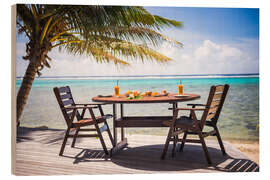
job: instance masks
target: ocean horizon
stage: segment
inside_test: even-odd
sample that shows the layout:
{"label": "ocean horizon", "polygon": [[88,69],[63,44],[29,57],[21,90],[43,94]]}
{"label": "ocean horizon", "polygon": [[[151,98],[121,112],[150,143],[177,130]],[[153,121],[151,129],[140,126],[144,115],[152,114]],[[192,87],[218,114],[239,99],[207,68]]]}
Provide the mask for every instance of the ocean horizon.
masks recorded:
{"label": "ocean horizon", "polygon": [[[195,78],[193,77],[202,78],[206,77],[204,78],[227,77],[259,77],[259,73],[245,73],[241,74],[188,74],[180,75],[176,74],[170,75],[159,75],[155,74],[137,75],[114,75],[92,76],[51,76],[45,76],[35,77],[38,79],[59,79],[64,78],[62,79],[83,78],[90,78],[88,79],[95,78],[133,78],[131,77],[138,78],[179,78]],[[22,79],[24,77],[22,76],[17,76],[16,78],[18,79]]]}

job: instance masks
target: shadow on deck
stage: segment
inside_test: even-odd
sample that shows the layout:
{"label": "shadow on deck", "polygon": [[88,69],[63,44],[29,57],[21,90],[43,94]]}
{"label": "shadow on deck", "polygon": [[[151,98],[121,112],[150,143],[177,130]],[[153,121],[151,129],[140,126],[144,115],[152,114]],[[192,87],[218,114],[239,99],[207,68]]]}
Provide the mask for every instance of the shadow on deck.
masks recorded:
{"label": "shadow on deck", "polygon": [[[111,157],[105,155],[98,140],[94,138],[89,138],[79,139],[74,149],[70,147],[70,140],[62,157],[58,156],[63,137],[64,131],[60,130],[46,129],[20,128],[18,132],[17,143],[17,164],[16,168],[18,175],[36,175],[43,172],[37,172],[29,167],[30,171],[25,171],[26,167],[22,168],[27,162],[44,167],[44,172],[51,174],[109,174],[152,173],[170,173],[193,172],[259,172],[259,165],[250,160],[237,149],[227,142],[224,143],[228,155],[223,156],[216,141],[210,140],[206,141],[213,165],[207,165],[202,148],[199,144],[186,144],[183,152],[177,152],[173,158],[171,155],[171,148],[170,146],[165,160],[161,160],[160,157],[166,137],[161,136],[139,135],[132,135],[128,136],[129,144],[127,148]],[[80,168],[91,169],[92,171],[83,170]],[[105,141],[109,144],[108,140],[105,136]],[[58,169],[56,171],[50,168]],[[40,155],[44,158],[39,158]],[[20,158],[22,155],[24,159]]]}
{"label": "shadow on deck", "polygon": [[[219,149],[209,147],[208,149],[210,153],[214,163],[210,166],[205,161],[204,154],[202,154],[202,150],[199,146],[195,145],[187,144],[184,152],[178,153],[173,157],[169,153],[164,161],[159,159],[159,158],[163,148],[163,145],[157,145],[143,146],[131,148],[129,147],[110,158],[101,150],[96,150],[77,148],[82,150],[75,157],[63,155],[65,157],[74,159],[73,163],[76,164],[85,162],[110,161],[114,163],[119,166],[133,169],[151,171],[183,171],[201,169],[211,169],[219,171],[228,172],[259,172],[259,166],[254,162],[248,159],[239,159],[231,157],[227,155],[223,156]],[[227,161],[230,161],[223,167],[221,164]]]}

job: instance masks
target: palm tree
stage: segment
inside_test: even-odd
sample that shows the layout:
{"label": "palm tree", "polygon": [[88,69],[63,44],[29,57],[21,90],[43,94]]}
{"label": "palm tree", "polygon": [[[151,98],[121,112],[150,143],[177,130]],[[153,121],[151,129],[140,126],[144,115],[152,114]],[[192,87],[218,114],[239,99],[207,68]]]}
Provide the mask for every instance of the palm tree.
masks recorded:
{"label": "palm tree", "polygon": [[23,80],[17,95],[17,126],[19,126],[19,121],[30,92],[35,77],[41,75],[40,71],[45,67],[50,67],[49,61],[53,60],[47,55],[53,48],[57,48],[61,51],[65,51],[77,55],[87,54],[98,62],[112,62],[121,65],[129,65],[129,60],[138,59],[145,60],[154,60],[161,63],[170,61],[171,59],[155,51],[152,47],[158,47],[161,43],[165,41],[180,47],[182,44],[163,35],[157,31],[165,27],[181,27],[182,23],[177,21],[168,19],[151,14],[142,7],[116,6],[96,6],[84,5],[82,6],[66,5],[19,4],[17,7],[17,15],[16,21],[19,34],[25,34],[29,41],[26,43],[26,54],[23,59],[29,61]]}

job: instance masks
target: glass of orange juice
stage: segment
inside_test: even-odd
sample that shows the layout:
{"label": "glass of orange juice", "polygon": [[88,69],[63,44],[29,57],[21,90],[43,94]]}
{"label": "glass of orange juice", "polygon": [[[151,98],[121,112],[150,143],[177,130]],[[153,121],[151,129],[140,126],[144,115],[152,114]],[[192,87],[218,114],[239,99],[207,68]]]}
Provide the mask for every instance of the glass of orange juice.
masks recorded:
{"label": "glass of orange juice", "polygon": [[180,80],[180,84],[178,86],[178,93],[179,95],[183,95],[183,85],[181,81]]}
{"label": "glass of orange juice", "polygon": [[115,94],[115,96],[119,97],[119,91],[120,87],[118,85],[118,81],[117,79],[117,84],[114,88]]}

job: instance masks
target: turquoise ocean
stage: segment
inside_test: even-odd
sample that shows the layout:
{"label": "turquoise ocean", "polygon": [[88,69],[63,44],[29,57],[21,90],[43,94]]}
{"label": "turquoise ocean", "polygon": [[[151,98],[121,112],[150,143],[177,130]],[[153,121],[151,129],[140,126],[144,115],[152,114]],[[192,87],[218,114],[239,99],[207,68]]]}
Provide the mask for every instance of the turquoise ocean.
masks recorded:
{"label": "turquoise ocean", "polygon": [[[181,79],[184,86],[184,93],[193,93],[200,94],[201,98],[197,100],[184,103],[179,103],[179,107],[185,107],[187,103],[205,103],[207,99],[211,85],[226,84],[230,85],[229,92],[219,119],[218,126],[221,132],[222,137],[226,139],[251,140],[259,140],[259,131],[258,127],[259,121],[259,74],[225,74],[223,75],[197,75],[143,76],[113,76],[108,77],[104,76],[72,77],[48,77],[36,78],[32,87],[29,98],[25,107],[21,120],[21,126],[34,127],[46,126],[50,128],[65,129],[66,125],[53,92],[53,87],[70,86],[76,103],[86,103],[90,102],[92,97],[102,94],[103,95],[113,94],[116,81],[119,79],[120,93],[124,93],[129,90],[137,90],[143,92],[151,90],[153,92],[160,92],[163,90],[173,93],[177,93],[177,85]],[[170,115],[173,113],[168,110],[169,104],[134,104],[132,105],[125,105],[125,115]],[[138,133],[142,134],[163,135],[167,135],[168,128],[130,128],[125,131],[129,134]],[[103,110],[107,113],[112,113],[112,105],[106,105]],[[22,80],[21,77],[17,77],[16,84],[16,90],[18,91]],[[187,113],[183,111],[183,115]]]}

